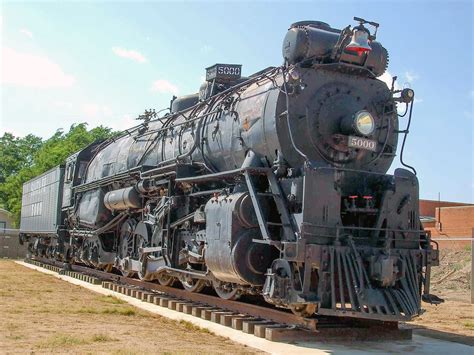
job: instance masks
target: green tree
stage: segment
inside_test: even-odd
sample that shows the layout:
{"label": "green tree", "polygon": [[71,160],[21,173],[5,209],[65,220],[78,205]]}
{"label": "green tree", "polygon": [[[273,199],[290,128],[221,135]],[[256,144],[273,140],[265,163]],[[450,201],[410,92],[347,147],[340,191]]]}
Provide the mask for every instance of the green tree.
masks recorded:
{"label": "green tree", "polygon": [[41,138],[30,134],[22,138],[15,137],[10,133],[5,133],[0,139],[0,184],[4,182],[10,175],[18,173],[23,168],[32,164],[33,162],[33,155],[42,146],[42,142]]}
{"label": "green tree", "polygon": [[[0,142],[0,167],[5,163],[5,169],[4,181],[0,180],[0,204],[14,214],[14,221],[17,226],[20,219],[21,209],[22,186],[27,181],[34,177],[39,175],[56,166],[64,163],[66,158],[70,155],[84,148],[88,145],[95,141],[106,139],[117,134],[109,128],[100,126],[87,131],[87,123],[81,123],[76,125],[71,126],[69,132],[65,133],[60,129],[50,138],[43,142],[37,137],[30,135],[23,138],[16,138],[10,135]],[[21,147],[30,147],[30,150],[26,149],[27,154],[22,155]],[[19,146],[20,148],[16,149],[11,148]],[[20,159],[22,163],[15,161]]]}

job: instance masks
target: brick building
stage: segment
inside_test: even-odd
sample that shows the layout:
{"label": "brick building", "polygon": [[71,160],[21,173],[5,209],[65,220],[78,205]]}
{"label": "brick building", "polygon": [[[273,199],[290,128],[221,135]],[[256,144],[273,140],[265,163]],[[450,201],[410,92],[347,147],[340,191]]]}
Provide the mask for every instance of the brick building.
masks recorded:
{"label": "brick building", "polygon": [[13,226],[12,227],[13,220],[12,215],[10,212],[0,208],[0,258],[23,258],[26,253],[26,245],[20,245],[19,242],[18,234],[16,231],[12,230]]}
{"label": "brick building", "polygon": [[[425,229],[431,232],[433,239],[440,238],[467,238],[472,237],[472,230],[474,227],[474,205],[472,204],[443,201],[427,200],[420,200],[420,214],[423,225]],[[438,241],[441,248],[459,249],[470,245],[471,241]]]}
{"label": "brick building", "polygon": [[12,214],[8,211],[0,208],[0,234],[4,234],[5,233],[7,229],[11,229],[12,227]]}

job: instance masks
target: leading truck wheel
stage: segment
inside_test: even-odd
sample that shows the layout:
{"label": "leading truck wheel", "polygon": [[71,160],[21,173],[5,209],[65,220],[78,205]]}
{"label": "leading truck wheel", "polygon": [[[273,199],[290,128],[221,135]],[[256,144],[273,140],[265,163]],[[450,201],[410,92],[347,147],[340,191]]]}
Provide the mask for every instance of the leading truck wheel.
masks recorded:
{"label": "leading truck wheel", "polygon": [[302,304],[304,305],[300,305],[290,306],[290,310],[296,315],[302,317],[309,317],[313,315],[316,311],[317,309],[317,305],[313,304]]}
{"label": "leading truck wheel", "polygon": [[181,283],[184,289],[189,292],[199,293],[206,285],[206,281],[202,279],[195,279],[188,277],[185,278],[187,279],[181,280]]}
{"label": "leading truck wheel", "polygon": [[164,273],[159,274],[156,278],[160,284],[160,285],[172,287],[171,286],[176,282],[176,278],[167,274],[163,272]]}
{"label": "leading truck wheel", "polygon": [[213,287],[218,296],[223,299],[228,300],[236,300],[240,298],[241,294],[239,289],[230,283],[228,283],[217,281],[213,281]]}

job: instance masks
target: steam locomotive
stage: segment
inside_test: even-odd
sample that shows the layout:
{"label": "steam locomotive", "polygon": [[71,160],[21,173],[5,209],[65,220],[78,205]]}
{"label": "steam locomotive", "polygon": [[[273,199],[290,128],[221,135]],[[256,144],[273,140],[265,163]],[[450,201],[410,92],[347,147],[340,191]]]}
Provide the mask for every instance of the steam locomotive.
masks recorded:
{"label": "steam locomotive", "polygon": [[21,223],[21,236],[33,254],[83,264],[109,271],[116,269],[126,276],[156,281],[164,285],[180,284],[188,292],[199,292],[205,287],[213,287],[219,297],[234,300],[245,294],[260,295],[268,303],[288,309],[301,316],[323,315],[393,321],[408,320],[421,313],[421,300],[435,302],[436,298],[429,294],[430,268],[438,264],[438,252],[420,223],[417,172],[397,168],[392,176],[386,173],[396,155],[399,134],[405,137],[409,129],[399,130],[397,104],[406,107],[410,121],[415,93],[410,89],[397,90],[378,79],[388,66],[388,52],[376,39],[377,23],[354,17],[359,25],[338,30],[320,21],[305,21],[292,24],[283,40],[284,65],[265,69],[247,77],[241,77],[241,65],[218,64],[206,69],[206,80],[196,94],[174,98],[166,115],[148,109],[140,118],[142,123],[112,139],[94,143],[69,157],[64,164],[25,184]]}

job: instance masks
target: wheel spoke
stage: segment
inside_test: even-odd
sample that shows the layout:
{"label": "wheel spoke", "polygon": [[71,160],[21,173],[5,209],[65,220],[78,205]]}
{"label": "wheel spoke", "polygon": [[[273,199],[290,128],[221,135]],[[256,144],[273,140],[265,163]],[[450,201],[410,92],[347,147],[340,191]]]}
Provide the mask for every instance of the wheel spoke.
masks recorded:
{"label": "wheel spoke", "polygon": [[227,283],[215,280],[214,282],[213,280],[213,287],[215,291],[219,297],[228,300],[236,300],[240,298],[241,294],[241,293],[237,286],[231,283]]}
{"label": "wheel spoke", "polygon": [[199,293],[206,285],[206,281],[201,279],[196,279],[188,278],[184,281],[181,281],[182,284],[184,289],[189,292]]}

